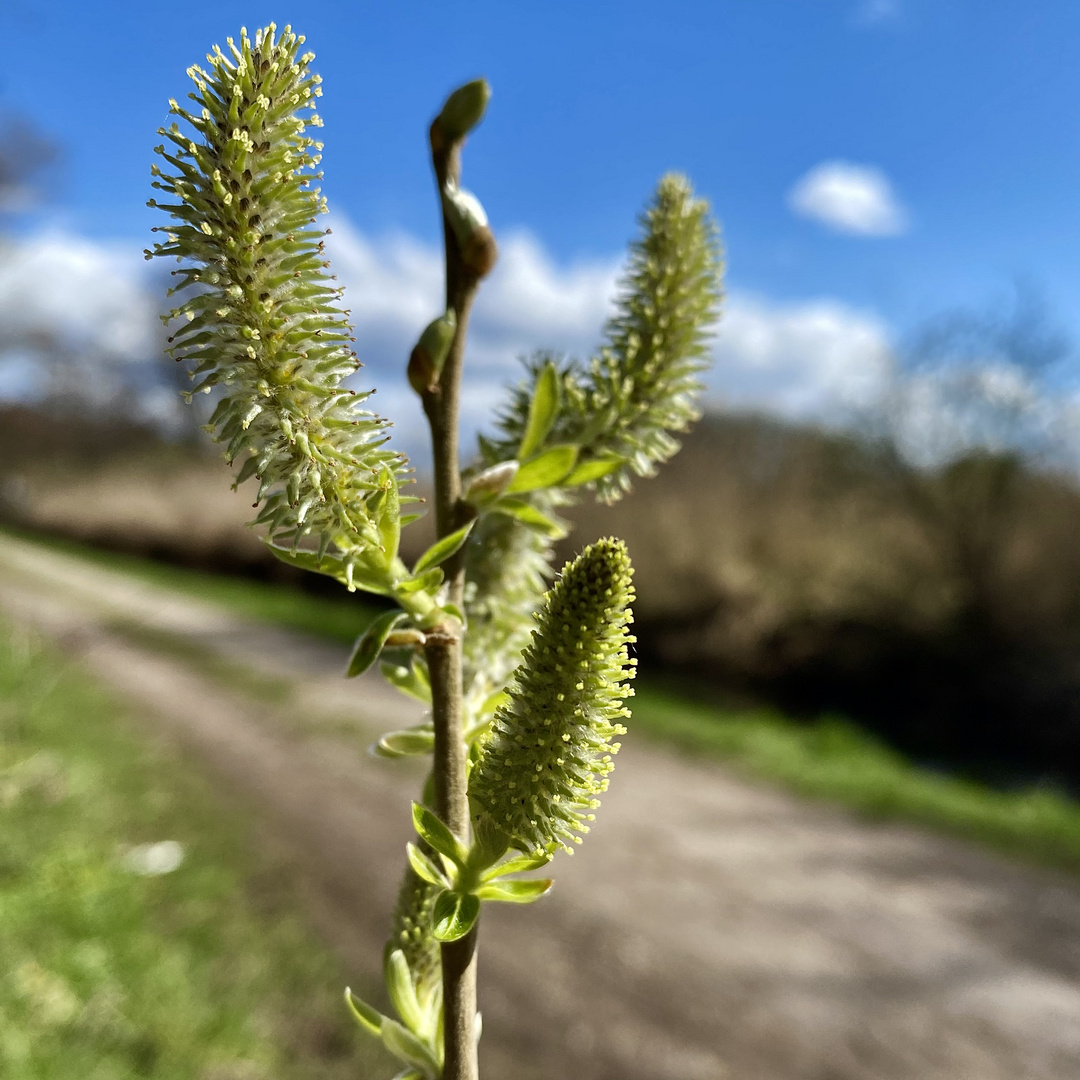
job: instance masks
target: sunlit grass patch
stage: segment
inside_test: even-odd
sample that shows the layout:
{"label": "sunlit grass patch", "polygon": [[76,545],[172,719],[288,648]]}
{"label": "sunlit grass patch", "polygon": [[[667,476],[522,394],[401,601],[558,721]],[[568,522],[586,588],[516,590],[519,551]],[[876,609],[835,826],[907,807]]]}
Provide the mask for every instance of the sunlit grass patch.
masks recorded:
{"label": "sunlit grass patch", "polygon": [[802,794],[834,800],[867,815],[910,820],[1063,868],[1080,871],[1080,804],[1057,790],[1040,787],[1003,792],[964,778],[936,773],[919,766],[848,721],[831,717],[802,723],[768,710],[731,709],[688,700],[676,691],[640,681],[633,704],[633,728],[689,751],[721,759],[751,774],[780,782]]}
{"label": "sunlit grass patch", "polygon": [[253,852],[243,813],[217,799],[192,764],[168,747],[153,743],[101,688],[57,654],[25,634],[0,625],[0,1075],[7,1080],[120,1080],[149,1076],[181,1080],[281,1080],[313,1076],[337,1078],[364,1076],[369,1064],[354,1053],[354,1035],[339,1003],[342,972],[304,927],[287,874]]}

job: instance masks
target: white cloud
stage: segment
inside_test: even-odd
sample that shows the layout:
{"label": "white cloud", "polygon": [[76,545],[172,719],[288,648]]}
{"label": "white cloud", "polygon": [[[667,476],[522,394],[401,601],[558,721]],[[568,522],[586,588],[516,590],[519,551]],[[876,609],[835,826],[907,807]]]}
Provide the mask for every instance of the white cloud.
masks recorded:
{"label": "white cloud", "polygon": [[[737,291],[729,294],[713,350],[715,363],[706,381],[711,404],[773,412],[792,419],[840,424],[857,417],[893,418],[901,443],[915,460],[938,461],[973,445],[1022,445],[1030,449],[1053,447],[1057,459],[1080,463],[1079,398],[1052,394],[1014,366],[984,363],[969,371],[903,372],[894,363],[890,329],[879,317],[832,298],[784,301]],[[49,231],[0,250],[0,396],[30,396],[40,389],[41,362],[34,352],[34,338],[53,333],[74,353],[88,356],[74,383],[89,401],[97,384],[120,377],[139,389],[144,413],[168,418],[175,396],[158,355],[157,312],[163,305],[160,270],[143,262],[137,250]],[[617,257],[559,263],[527,232],[506,235],[498,267],[480,294],[471,327],[463,413],[465,455],[477,428],[487,424],[508,383],[518,377],[517,357],[548,347],[586,359],[596,346],[613,301],[619,268]],[[379,387],[373,406],[396,421],[395,444],[426,461],[426,428],[417,399],[404,378],[406,359],[421,329],[442,308],[442,257],[437,249],[402,233],[371,239],[337,217],[329,249],[357,330],[357,350],[367,366],[355,379],[357,388]],[[103,356],[121,361],[104,366]]]}
{"label": "white cloud", "polygon": [[[738,293],[729,297],[715,350],[717,364],[708,382],[712,399],[801,418],[832,416],[867,399],[880,382],[888,353],[886,328],[874,318],[831,299],[787,304]],[[599,340],[614,297],[620,262],[617,257],[559,263],[529,233],[518,231],[502,239],[500,262],[481,292],[471,324],[467,378],[463,399],[466,439],[489,418],[503,394],[503,386],[519,377],[518,357],[546,347],[586,359]],[[156,313],[165,303],[153,271],[136,252],[57,233],[46,233],[0,255],[0,337],[15,347],[42,330],[59,330],[73,347],[157,363]],[[406,359],[421,329],[442,309],[442,256],[437,249],[402,233],[372,239],[336,216],[328,249],[356,327],[357,351],[366,366],[355,379],[357,388],[380,388],[371,406],[396,421],[395,441],[409,450],[421,450],[427,438],[419,403],[405,380]],[[26,379],[29,353],[14,350],[0,394]],[[168,388],[145,381],[145,393],[169,393]]]}
{"label": "white cloud", "polygon": [[104,244],[59,231],[50,231],[29,240],[8,244],[0,249],[0,349],[49,340],[59,345],[95,351],[119,359],[140,359],[154,348],[157,304],[146,286],[147,274],[139,251],[116,244]]}
{"label": "white cloud", "polygon": [[837,160],[821,163],[813,168],[798,181],[788,195],[788,205],[796,213],[819,221],[841,232],[864,236],[890,236],[905,233],[909,225],[907,212],[897,199],[888,179],[880,169]]}
{"label": "white cloud", "polygon": [[903,11],[901,0],[863,0],[854,10],[852,14],[852,20],[857,26],[874,27],[895,23],[901,18]]}
{"label": "white cloud", "polygon": [[[480,293],[471,321],[467,359],[468,378],[463,395],[463,422],[474,431],[498,404],[504,384],[518,378],[517,358],[544,347],[584,357],[595,344],[614,293],[618,262],[615,258],[558,265],[531,234],[517,230],[501,239],[499,261]],[[328,249],[340,281],[346,286],[345,302],[357,327],[358,351],[366,367],[356,384],[379,386],[377,410],[398,419],[399,434],[405,441],[419,443],[424,425],[417,399],[405,380],[405,362],[422,328],[443,310],[443,276],[441,252],[401,233],[372,240],[337,218]]]}
{"label": "white cloud", "polygon": [[849,411],[867,406],[879,397],[891,376],[892,356],[887,328],[878,318],[831,299],[780,304],[758,296],[737,294],[728,302],[715,345],[715,366],[709,380],[710,390],[728,404],[777,412],[795,419],[842,419]]}
{"label": "white cloud", "polygon": [[[614,259],[558,266],[529,233],[517,230],[501,240],[499,261],[480,293],[473,316],[470,343],[481,363],[505,367],[519,351],[530,351],[543,343],[552,348],[583,351],[593,344],[614,292],[618,261]],[[409,349],[422,328],[443,309],[443,273],[441,252],[401,233],[372,241],[346,223],[335,219],[329,250],[336,274],[346,287],[346,301],[361,338],[365,333],[376,343],[393,340],[395,345]]]}
{"label": "white cloud", "polygon": [[[887,329],[878,319],[832,300],[782,304],[738,293],[728,299],[715,348],[716,364],[708,384],[713,399],[801,418],[831,416],[868,401],[882,385],[889,356]],[[517,232],[502,240],[499,263],[480,293],[470,329],[467,380],[464,393],[464,422],[471,431],[481,426],[501,399],[504,385],[518,377],[517,358],[544,347],[586,358],[597,345],[614,299],[619,268],[618,258],[559,265],[529,233]],[[344,223],[335,222],[330,253],[357,326],[358,350],[366,365],[357,385],[379,385],[378,410],[397,418],[401,437],[418,445],[422,439],[422,415],[404,376],[405,360],[421,328],[442,308],[441,253],[401,234],[371,241]]]}

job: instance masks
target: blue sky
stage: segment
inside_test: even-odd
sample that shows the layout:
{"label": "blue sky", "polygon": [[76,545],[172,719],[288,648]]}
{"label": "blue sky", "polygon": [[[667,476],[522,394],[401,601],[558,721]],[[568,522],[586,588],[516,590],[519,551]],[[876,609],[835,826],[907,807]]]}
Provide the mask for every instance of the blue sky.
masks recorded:
{"label": "blue sky", "polygon": [[[532,248],[506,270],[517,281],[540,268],[546,275],[554,344],[578,345],[588,312],[564,333],[556,310],[589,291],[601,298],[643,200],[663,170],[683,169],[713,204],[728,243],[733,320],[755,318],[796,337],[785,347],[799,351],[798,321],[825,315],[855,327],[838,349],[896,341],[923,319],[950,306],[1001,302],[1019,278],[1039,290],[1056,320],[1080,336],[1077,223],[1080,218],[1080,4],[1059,0],[743,0],[518,4],[494,3],[79,3],[6,0],[0,19],[6,46],[0,104],[34,119],[65,152],[51,200],[22,222],[22,235],[61,237],[112,253],[144,246],[155,213],[144,208],[155,128],[165,119],[167,98],[186,92],[184,69],[227,35],[277,19],[306,34],[324,79],[325,193],[355,246],[337,255],[355,291],[389,266],[402,282],[430,278],[437,218],[425,151],[425,125],[450,87],[484,73],[495,87],[489,115],[467,149],[465,182],[482,197],[498,234]],[[501,343],[543,341],[543,318]],[[376,354],[395,336],[371,316]],[[763,331],[756,322],[742,328],[750,349]],[[825,369],[858,367],[850,356]]]}

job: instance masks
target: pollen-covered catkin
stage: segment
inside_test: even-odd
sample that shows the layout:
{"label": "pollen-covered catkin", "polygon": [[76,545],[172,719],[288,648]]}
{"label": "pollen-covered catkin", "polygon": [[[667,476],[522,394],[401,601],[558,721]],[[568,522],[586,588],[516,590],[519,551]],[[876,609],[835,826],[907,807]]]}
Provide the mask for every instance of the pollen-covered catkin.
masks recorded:
{"label": "pollen-covered catkin", "polygon": [[521,851],[541,853],[580,842],[607,783],[619,745],[615,739],[626,732],[621,721],[630,715],[623,702],[632,692],[627,683],[632,676],[634,661],[628,657],[630,606],[633,599],[632,568],[623,542],[604,538],[569,563],[546,596],[532,638],[511,681],[508,702],[497,710],[471,777],[469,791],[474,820],[487,819]]}
{"label": "pollen-covered catkin", "polygon": [[[664,175],[641,216],[639,235],[631,242],[627,270],[619,284],[615,313],[606,328],[604,345],[588,366],[540,352],[527,363],[527,378],[513,390],[493,437],[481,439],[481,457],[488,467],[514,458],[524,433],[539,378],[549,363],[555,363],[561,383],[561,408],[547,439],[548,445],[567,443],[579,447],[579,464],[594,459],[620,459],[619,467],[591,482],[600,501],[612,503],[630,489],[633,476],[650,476],[680,448],[677,438],[699,415],[700,374],[709,366],[709,340],[720,311],[723,259],[718,230],[705,200],[696,195],[687,178],[675,173]],[[523,645],[521,626],[539,601],[550,562],[551,540],[517,518],[495,514],[480,520],[470,545],[466,611],[471,625],[465,653],[473,668],[490,674],[490,689],[497,689]],[[549,518],[558,507],[574,500],[582,488],[570,491],[556,487],[523,496]]]}
{"label": "pollen-covered catkin", "polygon": [[613,423],[601,440],[604,449],[622,456],[628,465],[598,480],[596,493],[602,501],[613,502],[630,488],[631,474],[649,476],[681,446],[672,433],[685,432],[700,414],[695,401],[702,388],[698,377],[709,365],[709,337],[720,312],[722,260],[718,231],[705,200],[696,197],[687,177],[672,172],[663,177],[641,218],[641,234],[631,243],[629,268],[621,282],[615,313],[606,329],[606,343],[590,368],[588,408],[590,414],[612,409]]}
{"label": "pollen-covered catkin", "polygon": [[160,229],[168,238],[147,255],[175,256],[182,265],[174,273],[186,299],[165,318],[176,326],[170,355],[194,362],[195,393],[220,386],[225,390],[209,423],[217,440],[226,444],[226,457],[243,461],[236,483],[257,476],[259,517],[276,544],[293,547],[306,534],[343,559],[350,578],[354,566],[378,574],[391,557],[379,528],[383,492],[396,485],[403,458],[385,448],[387,422],[357,406],[368,396],[343,387],[343,380],[358,368],[347,313],[338,306],[342,291],[325,272],[324,231],[314,226],[326,202],[311,185],[323,146],[306,132],[322,123],[313,111],[321,80],[308,69],[314,54],[297,55],[303,40],[287,28],[276,38],[274,25],[208,55],[208,66],[188,69],[196,89],[190,111],[172,101],[171,111],[189,126],[160,129],[168,143],[157,148],[169,171],[154,167],[155,187],[174,198],[167,206],[150,200],[176,220]]}

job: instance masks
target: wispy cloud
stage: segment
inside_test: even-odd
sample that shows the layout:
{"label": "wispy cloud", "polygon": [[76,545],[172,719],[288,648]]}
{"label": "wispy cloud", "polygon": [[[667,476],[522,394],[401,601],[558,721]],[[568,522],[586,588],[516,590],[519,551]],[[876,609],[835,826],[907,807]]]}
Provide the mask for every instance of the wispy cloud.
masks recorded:
{"label": "wispy cloud", "polygon": [[[830,299],[787,304],[736,292],[728,298],[714,350],[717,364],[709,378],[710,400],[806,418],[834,417],[869,398],[880,383],[888,351],[888,329],[872,316]],[[35,335],[59,329],[74,349],[159,364],[156,312],[164,305],[159,280],[134,251],[56,232],[25,240],[0,257],[0,354],[34,340]],[[559,263],[530,233],[519,231],[503,238],[499,265],[479,296],[471,327],[463,420],[475,432],[501,398],[505,384],[519,378],[518,357],[546,347],[587,359],[598,343],[615,295],[620,257]],[[366,366],[356,377],[357,387],[379,387],[373,406],[395,420],[397,441],[410,451],[422,447],[424,425],[418,401],[405,380],[405,360],[421,328],[442,309],[441,253],[407,234],[367,237],[336,215],[328,249],[356,327],[358,352]]]}
{"label": "wispy cloud", "polygon": [[893,366],[889,329],[880,319],[833,299],[781,303],[752,294],[736,294],[728,305],[715,345],[715,366],[710,378],[710,391],[727,404],[780,413],[791,418],[839,420],[851,412],[873,403],[885,389]]}
{"label": "wispy cloud", "polygon": [[[1053,392],[1031,372],[992,352],[977,354],[968,368],[937,364],[911,372],[896,363],[892,329],[878,317],[829,296],[788,302],[735,290],[729,294],[713,350],[714,365],[706,379],[710,404],[764,411],[796,420],[832,423],[888,417],[903,450],[916,461],[937,462],[977,445],[1014,445],[1049,453],[1061,462],[1080,466],[1080,396]],[[144,263],[134,245],[105,244],[53,230],[0,249],[0,395],[28,396],[42,389],[37,345],[58,340],[76,365],[72,387],[90,403],[106,376],[138,392],[144,413],[167,419],[178,395],[165,375],[157,313],[164,305],[161,271]],[[471,328],[463,417],[468,438],[485,422],[519,371],[515,358],[539,348],[555,348],[586,359],[597,345],[615,294],[620,258],[559,262],[528,232],[504,237],[499,267],[482,290]],[[442,304],[442,270],[439,250],[407,235],[365,236],[340,217],[333,219],[330,253],[357,330],[357,349],[366,366],[355,378],[357,387],[380,389],[372,405],[395,421],[395,444],[424,462],[427,435],[420,407],[404,376],[405,360],[420,330]]]}
{"label": "wispy cloud", "polygon": [[[619,262],[617,258],[558,264],[529,232],[516,231],[501,238],[499,263],[480,293],[471,321],[467,360],[469,379],[463,398],[463,421],[474,430],[500,399],[504,385],[519,378],[518,358],[543,347],[585,358],[596,345],[614,293]],[[338,218],[328,248],[336,274],[346,287],[346,302],[356,326],[359,353],[367,368],[359,378],[379,385],[378,410],[396,418],[403,438],[415,438],[424,425],[417,399],[405,380],[405,363],[420,330],[443,310],[442,254],[402,233],[371,239]]]}
{"label": "wispy cloud", "polygon": [[909,215],[894,193],[891,183],[879,168],[834,159],[815,166],[796,183],[788,194],[788,205],[795,213],[818,221],[837,231],[860,236],[895,236],[906,232],[909,226]]}
{"label": "wispy cloud", "polygon": [[903,12],[902,0],[863,0],[854,9],[851,16],[853,22],[856,26],[867,27],[879,27],[897,23],[901,19]]}
{"label": "wispy cloud", "polygon": [[151,346],[156,318],[156,303],[148,289],[144,262],[138,250],[119,244],[104,244],[59,231],[48,231],[24,242],[5,244],[0,250],[0,351],[25,342],[51,342],[58,346],[105,352],[119,359],[141,358]]}

